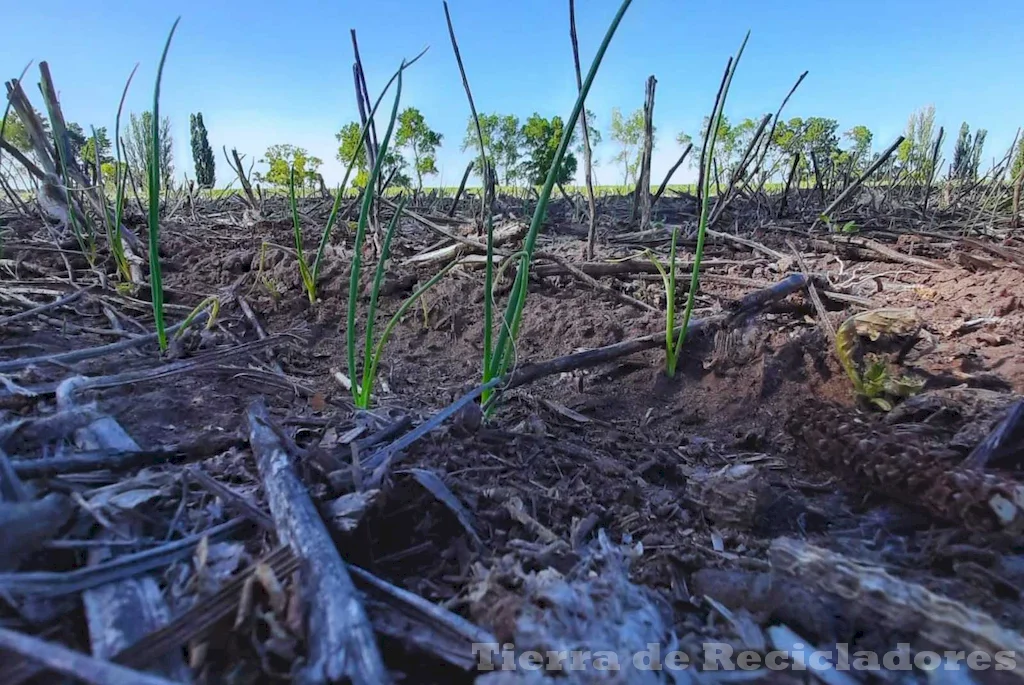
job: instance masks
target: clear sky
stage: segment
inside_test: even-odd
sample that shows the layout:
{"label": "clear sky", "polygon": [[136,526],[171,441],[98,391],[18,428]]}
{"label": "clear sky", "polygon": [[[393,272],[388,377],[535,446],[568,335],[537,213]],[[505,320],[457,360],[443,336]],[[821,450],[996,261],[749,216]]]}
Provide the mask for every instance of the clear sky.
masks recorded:
{"label": "clear sky", "polygon": [[[6,3],[0,54],[0,75],[14,79],[29,60],[49,60],[67,120],[112,128],[123,83],[136,61],[140,66],[126,106],[136,112],[149,108],[157,63],[166,34],[177,15],[182,17],[165,69],[160,108],[172,119],[177,172],[194,176],[188,139],[188,113],[202,111],[217,158],[218,186],[229,180],[221,145],[258,158],[271,143],[295,143],[323,159],[327,184],[339,182],[343,171],[333,133],[356,117],[349,29],[356,28],[372,98],[401,61],[429,45],[430,51],[407,73],[402,104],[419,107],[430,126],[445,136],[438,160],[440,175],[425,182],[455,185],[471,154],[460,150],[469,111],[447,34],[440,0],[390,0],[303,2],[181,0],[174,2],[48,0]],[[934,103],[938,121],[952,138],[963,120],[990,130],[983,165],[1003,154],[1024,121],[1024,3],[1019,0],[860,0],[855,3],[822,0],[695,2],[672,0],[634,0],[609,50],[588,102],[604,131],[614,106],[629,111],[641,106],[646,76],[658,77],[655,123],[659,133],[652,174],[658,182],[680,152],[673,138],[682,129],[694,134],[713,100],[723,66],[749,28],[752,36],[734,81],[726,113],[733,121],[772,112],[803,69],[811,71],[784,113],[789,116],[824,116],[839,119],[840,131],[861,123],[873,130],[877,151],[901,133],[912,110]],[[568,31],[567,2],[558,0],[451,0],[450,6],[477,106],[483,112],[568,116],[576,93]],[[618,0],[577,0],[577,19],[585,70],[618,5]],[[598,182],[621,183],[621,175],[610,162],[613,150],[607,143],[598,150]],[[25,80],[40,110],[35,65]]]}

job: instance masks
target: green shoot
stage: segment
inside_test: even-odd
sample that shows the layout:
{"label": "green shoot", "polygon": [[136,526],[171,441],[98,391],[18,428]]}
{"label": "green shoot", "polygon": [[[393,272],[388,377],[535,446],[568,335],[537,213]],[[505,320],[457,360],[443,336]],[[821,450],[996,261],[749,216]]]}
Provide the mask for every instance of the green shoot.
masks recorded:
{"label": "green shoot", "polygon": [[138,68],[138,63],[133,68],[125,84],[119,104],[115,121],[114,141],[116,158],[114,170],[115,196],[115,204],[113,225],[108,228],[108,242],[116,260],[118,268],[125,283],[130,283],[132,278],[130,269],[123,243],[123,238],[121,232],[125,199],[125,192],[127,181],[127,168],[122,163],[122,152],[120,134],[120,125],[125,101],[129,87]]}
{"label": "green shoot", "polygon": [[[359,283],[362,260],[362,250],[368,226],[370,211],[382,165],[397,120],[402,88],[402,68],[397,73],[396,93],[388,127],[364,190],[354,243],[350,278],[346,336],[347,340],[347,358],[349,378],[356,379],[356,310],[359,291]],[[369,388],[359,388],[353,379],[352,393],[357,407],[366,408],[369,398]],[[372,328],[373,310],[380,283],[375,281],[371,298],[372,304],[367,328]],[[364,385],[370,380],[364,367]],[[382,253],[381,262],[386,257]],[[371,334],[368,330],[367,341]],[[401,214],[397,211],[396,217]]]}
{"label": "green shoot", "polygon": [[[523,247],[523,253],[519,260],[519,265],[494,348],[484,352],[491,360],[483,375],[483,383],[505,375],[512,362],[514,347],[520,328],[528,290],[529,271],[537,238],[546,215],[547,206],[561,165],[587,96],[609,45],[625,13],[631,4],[631,0],[623,0],[599,47],[578,95],[572,112],[569,116],[544,184],[539,195],[536,208]],[[485,293],[485,299],[491,297],[493,293]]]}
{"label": "green shoot", "polygon": [[301,279],[307,294],[310,304],[315,304],[316,298],[316,285],[306,260],[302,242],[302,234],[299,215],[297,208],[295,189],[295,169],[293,164],[290,169],[289,186],[289,194],[290,206],[293,222],[293,228],[297,260]]}
{"label": "green shoot", "polygon": [[373,336],[378,301],[393,238],[405,206],[405,198],[401,199],[388,225],[372,283],[364,337],[361,382],[356,384],[356,311],[362,262],[362,250],[368,226],[370,212],[381,170],[397,121],[402,89],[402,72],[409,63],[404,63],[396,74],[396,93],[387,129],[380,145],[380,149],[364,189],[354,243],[350,280],[346,338],[349,377],[353,379],[352,390],[355,407],[363,409],[369,408],[372,390],[385,345],[398,321],[416,302],[454,266],[454,262],[438,273],[409,297],[392,317],[378,342],[373,346]]}
{"label": "green shoot", "polygon": [[175,339],[180,338],[202,312],[209,309],[209,317],[205,326],[205,330],[211,330],[217,319],[219,313],[220,301],[218,297],[211,295],[202,300],[188,315],[182,322],[180,327],[174,336]]}
{"label": "green shoot", "polygon": [[[296,240],[300,273],[311,303],[315,303],[317,283],[330,236],[337,222],[345,188],[357,161],[360,151],[364,145],[370,129],[370,125],[386,93],[402,71],[410,66],[422,57],[426,50],[425,48],[421,53],[411,60],[404,62],[388,81],[372,107],[360,134],[360,141],[349,161],[341,183],[338,187],[327,222],[321,236],[317,251],[311,268],[305,258],[305,254],[301,247],[301,235],[296,212],[293,205],[293,221],[296,226]],[[290,182],[294,196],[294,178]]]}
{"label": "green shoot", "polygon": [[180,21],[180,16],[173,24],[164,47],[159,64],[154,90],[152,118],[152,137],[150,142],[148,191],[150,283],[152,304],[156,330],[161,351],[167,350],[167,338],[164,320],[162,278],[159,251],[159,228],[161,179],[160,170],[160,130],[159,103],[160,87],[164,65],[176,27]]}
{"label": "green shoot", "polygon": [[[469,104],[476,134],[484,196],[482,204],[483,220],[486,225],[486,258],[485,267],[482,377],[486,380],[489,376],[493,354],[493,314],[494,252],[492,176],[479,118],[460,53],[447,3],[443,3],[450,38]],[[481,402],[487,404],[493,391],[487,388],[481,396]]]}
{"label": "green shoot", "polygon": [[365,397],[364,409],[369,405],[369,390],[376,377],[380,360],[383,354],[383,350],[394,328],[406,312],[415,304],[423,299],[426,292],[444,277],[454,267],[459,264],[461,260],[454,260],[438,272],[406,299],[389,321],[384,330],[374,350],[370,364],[370,371],[368,375],[364,373],[363,386],[363,393]]}
{"label": "green shoot", "polygon": [[749,37],[749,30],[740,47],[734,60],[730,60],[723,82],[705,133],[701,159],[702,167],[700,172],[701,192],[701,203],[696,245],[688,295],[682,323],[674,343],[670,339],[674,331],[674,308],[676,273],[676,246],[678,229],[674,230],[669,257],[670,261],[669,272],[666,314],[668,329],[666,344],[666,375],[671,378],[675,375],[691,317],[699,284],[700,267],[708,223],[710,207],[710,188],[715,145],[723,116],[724,108],[732,79]]}

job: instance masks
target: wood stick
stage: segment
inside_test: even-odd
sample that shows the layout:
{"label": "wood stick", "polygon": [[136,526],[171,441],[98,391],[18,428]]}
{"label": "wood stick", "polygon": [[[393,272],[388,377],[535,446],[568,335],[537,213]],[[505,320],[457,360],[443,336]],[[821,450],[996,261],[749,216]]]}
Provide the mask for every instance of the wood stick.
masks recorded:
{"label": "wood stick", "polygon": [[[1018,632],[1004,628],[989,615],[966,606],[955,600],[934,593],[922,586],[893,576],[882,568],[795,539],[779,538],[772,542],[770,553],[773,574],[782,574],[798,580],[820,592],[828,592],[854,604],[865,618],[871,617],[891,629],[911,631],[931,648],[977,650],[992,654],[1009,651],[1016,655],[1024,654],[1024,640]],[[1024,673],[1018,665],[1011,673],[1020,678]]]}
{"label": "wood stick", "polygon": [[[586,254],[588,260],[593,259],[596,242],[596,209],[595,194],[593,186],[593,172],[592,151],[587,118],[587,110],[585,103],[580,113],[580,123],[582,135],[585,179],[588,203],[588,228]],[[575,16],[575,0],[569,0],[570,38],[574,62],[574,68],[578,93],[582,92],[583,85]]]}
{"label": "wood stick", "polygon": [[470,174],[474,166],[475,161],[470,161],[467,166],[463,174],[455,196],[447,214],[448,217],[452,217],[457,209],[458,203],[464,191]]}
{"label": "wood stick", "polygon": [[673,175],[682,164],[691,151],[694,146],[690,143],[683,152],[667,173],[662,183],[653,197],[651,202],[652,209],[666,190]]}
{"label": "wood stick", "polygon": [[83,296],[92,287],[88,287],[74,292],[49,303],[44,304],[23,312],[0,318],[0,329],[11,323],[37,315],[53,309],[61,307],[74,302]]}
{"label": "wood stick", "polygon": [[[151,575],[137,575],[86,590],[81,594],[93,656],[103,659],[109,659],[122,649],[138,641],[170,620],[170,610],[155,577]],[[102,417],[77,432],[76,437],[87,449],[138,450],[139,446],[112,417]],[[191,674],[180,653],[165,655],[154,667],[155,672],[180,682],[191,682]],[[90,553],[92,564],[102,563],[113,554],[109,548],[98,548]]]}
{"label": "wood stick", "polygon": [[0,627],[0,646],[4,649],[29,658],[45,666],[50,670],[92,685],[180,685],[180,681],[175,681],[140,672],[80,653],[57,644],[26,635]]}
{"label": "wood stick", "polygon": [[380,657],[372,628],[344,563],[305,486],[295,473],[290,457],[270,420],[265,402],[259,397],[250,404],[247,412],[250,440],[270,507],[281,542],[289,545],[297,556],[305,562],[308,616],[309,659],[303,683],[339,682],[347,677],[351,683],[369,685],[392,682]]}

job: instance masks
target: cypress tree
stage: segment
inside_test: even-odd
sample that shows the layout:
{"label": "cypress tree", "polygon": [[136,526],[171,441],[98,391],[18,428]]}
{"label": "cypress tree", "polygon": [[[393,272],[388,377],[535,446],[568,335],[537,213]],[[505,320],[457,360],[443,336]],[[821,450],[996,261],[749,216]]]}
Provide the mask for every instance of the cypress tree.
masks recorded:
{"label": "cypress tree", "polygon": [[201,113],[197,113],[190,116],[191,144],[197,182],[200,188],[208,189],[213,187],[215,182],[215,164],[213,152],[208,140],[207,132]]}

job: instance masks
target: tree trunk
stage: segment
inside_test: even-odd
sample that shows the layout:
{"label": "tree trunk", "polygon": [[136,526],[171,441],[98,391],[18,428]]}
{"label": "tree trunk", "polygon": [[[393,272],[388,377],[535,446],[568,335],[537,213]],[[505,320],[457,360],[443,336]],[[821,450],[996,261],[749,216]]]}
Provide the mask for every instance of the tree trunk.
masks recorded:
{"label": "tree trunk", "polygon": [[640,222],[639,226],[640,230],[644,230],[650,225],[652,203],[650,190],[651,184],[651,165],[653,149],[653,112],[657,79],[652,75],[647,79],[645,91],[644,111],[644,137],[633,207],[633,218],[636,219],[639,215]]}

